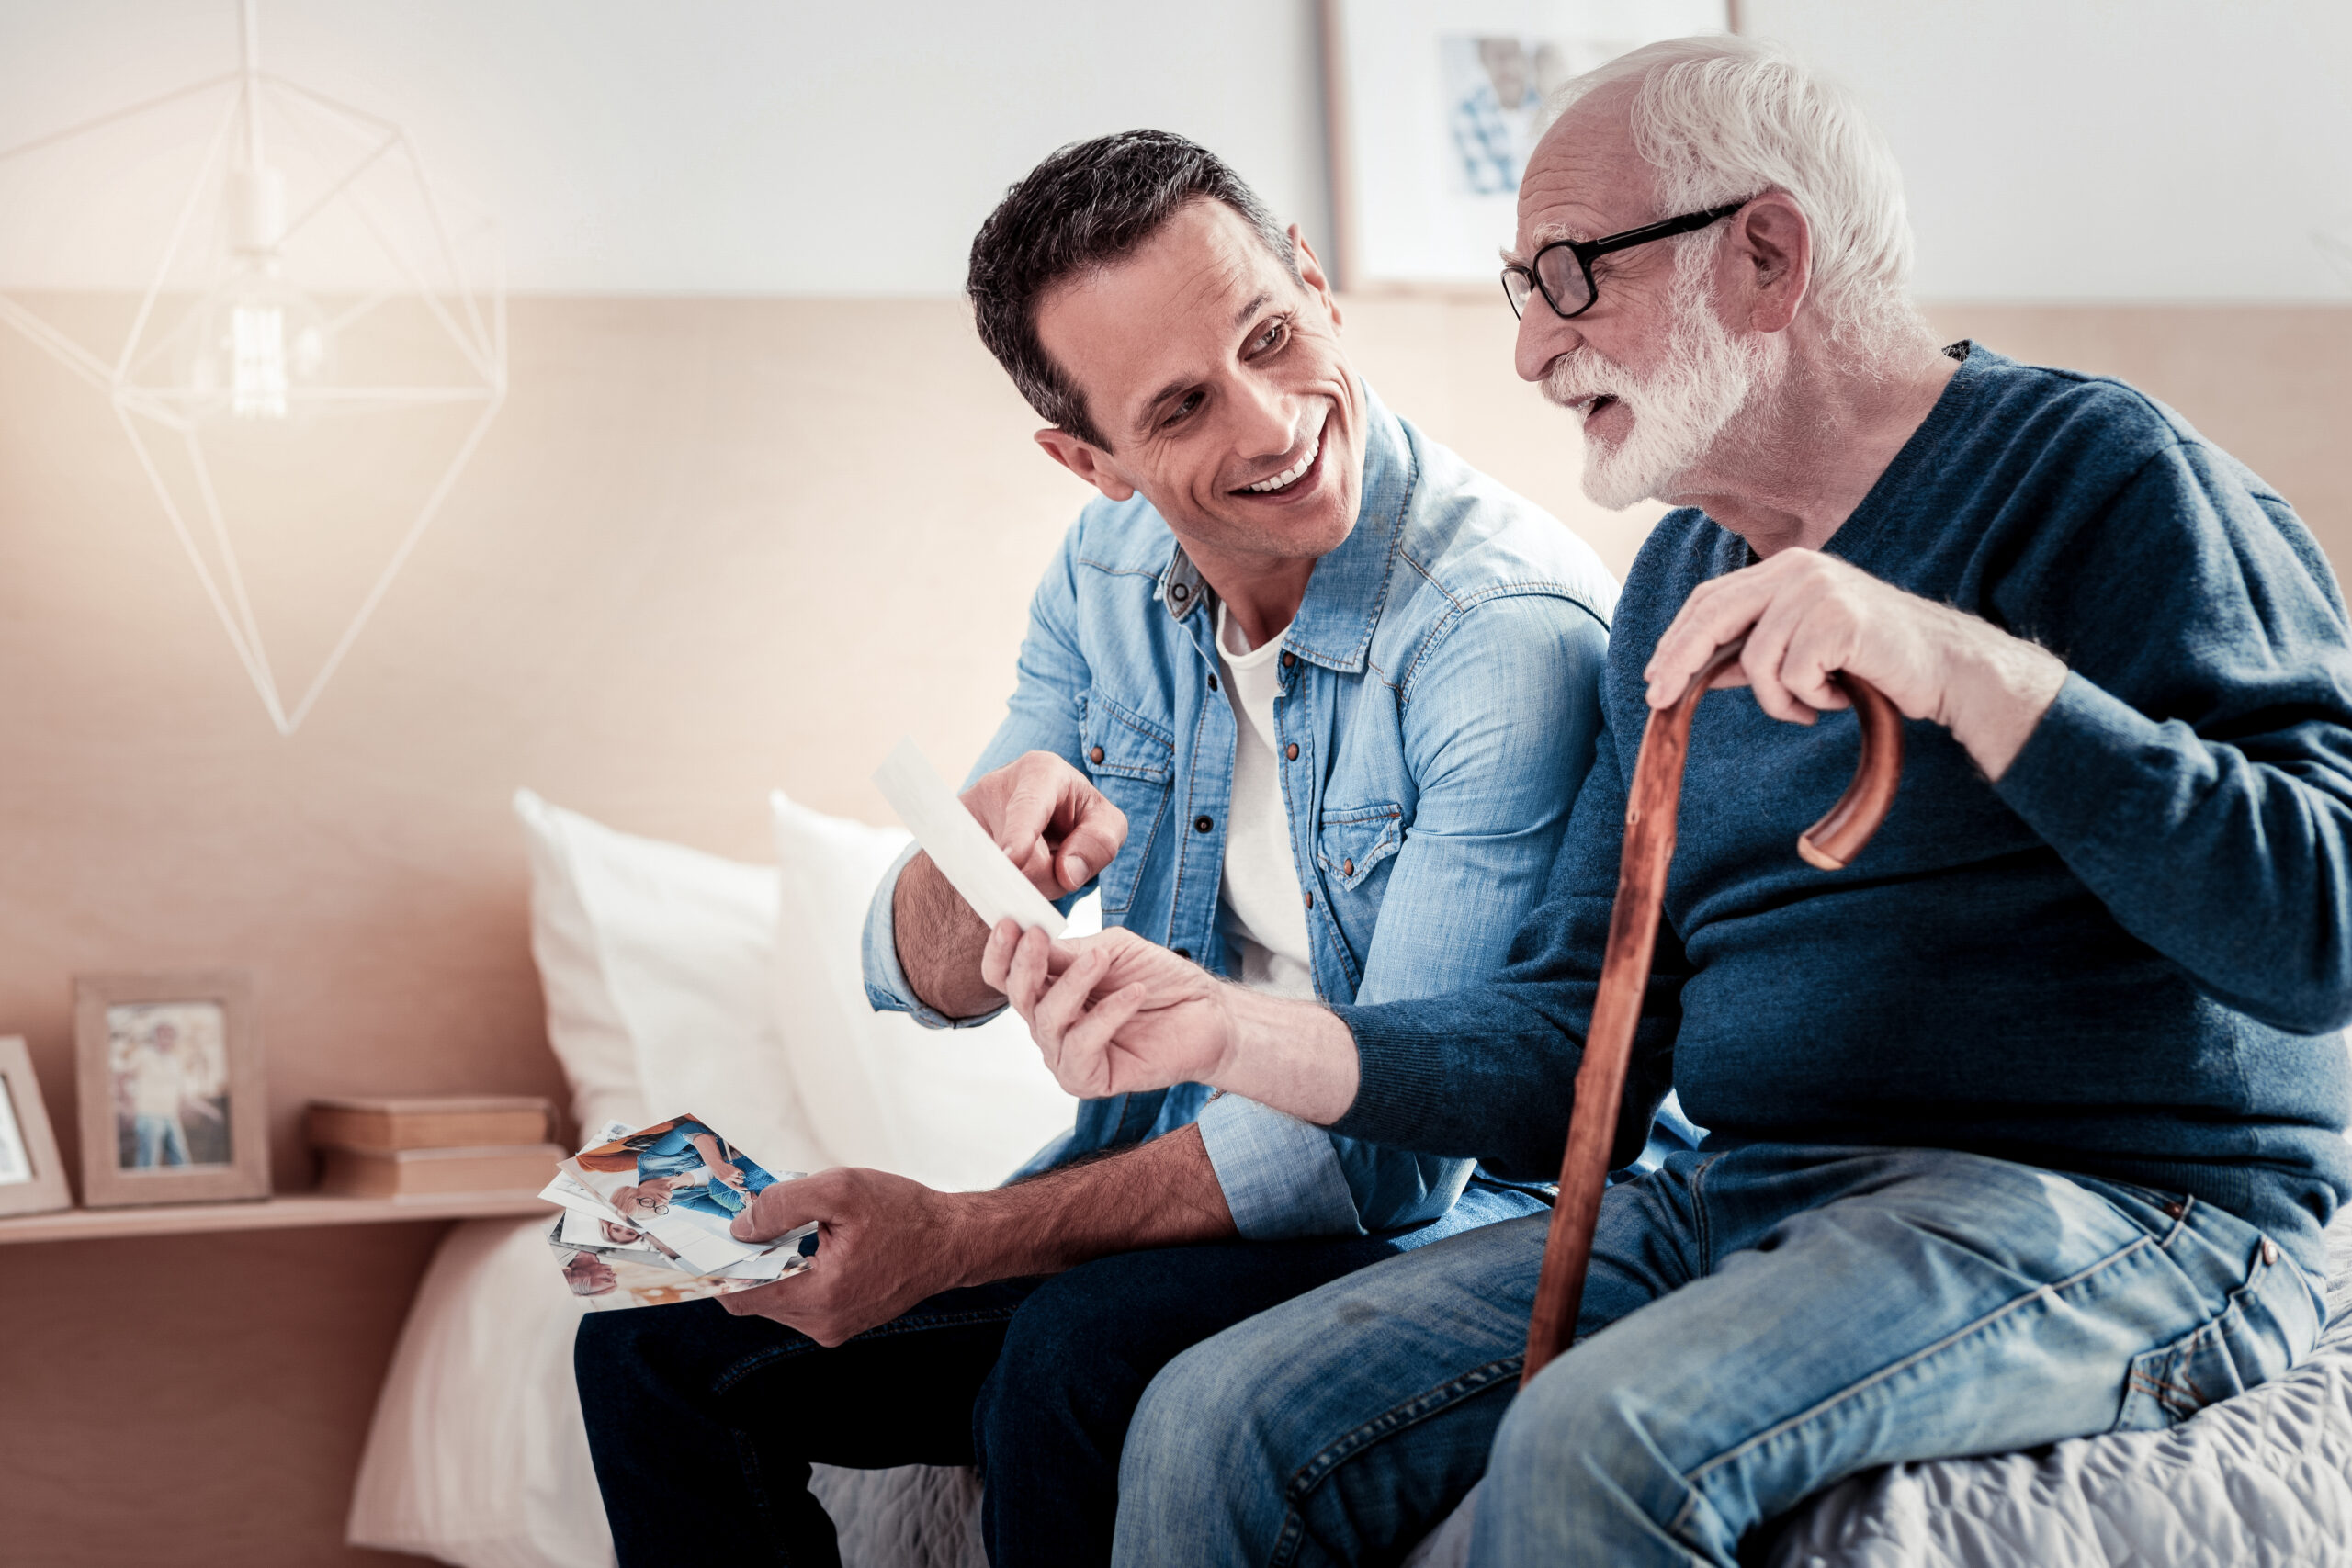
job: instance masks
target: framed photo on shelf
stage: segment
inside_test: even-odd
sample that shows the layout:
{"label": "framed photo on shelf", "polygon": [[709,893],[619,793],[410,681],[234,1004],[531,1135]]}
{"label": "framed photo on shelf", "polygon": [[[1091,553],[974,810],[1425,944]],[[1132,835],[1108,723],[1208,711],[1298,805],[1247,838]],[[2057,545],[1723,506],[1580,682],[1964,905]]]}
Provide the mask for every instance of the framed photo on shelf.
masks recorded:
{"label": "framed photo on shelf", "polygon": [[1323,0],[1332,193],[1341,287],[1346,290],[1459,293],[1487,288],[1501,306],[1498,250],[1514,237],[1517,190],[1528,153],[1549,123],[1544,106],[1559,85],[1647,42],[1697,33],[1736,30],[1735,0]]}
{"label": "framed photo on shelf", "polygon": [[0,1037],[0,1217],[70,1208],[72,1197],[25,1041],[17,1036]]}
{"label": "framed photo on shelf", "polygon": [[247,976],[232,971],[201,974],[84,976],[74,982],[83,1202],[91,1208],[268,1197],[267,1116],[261,1052]]}

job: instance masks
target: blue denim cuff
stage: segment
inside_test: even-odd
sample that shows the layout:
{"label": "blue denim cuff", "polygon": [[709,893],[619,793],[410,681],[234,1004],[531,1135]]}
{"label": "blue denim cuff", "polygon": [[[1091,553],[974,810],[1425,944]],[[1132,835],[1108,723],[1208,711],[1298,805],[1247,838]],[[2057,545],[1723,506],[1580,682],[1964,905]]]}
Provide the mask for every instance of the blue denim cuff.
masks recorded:
{"label": "blue denim cuff", "polygon": [[910,842],[885,873],[869,905],[862,942],[862,963],[865,990],[870,1005],[877,1011],[903,1011],[929,1029],[973,1028],[989,1022],[1004,1010],[1003,1005],[967,1019],[953,1019],[922,1002],[912,990],[899,964],[895,936],[894,909],[895,887],[904,869],[921,848]]}
{"label": "blue denim cuff", "polygon": [[1321,1129],[1234,1094],[1213,1097],[1198,1117],[1203,1141],[1238,1232],[1247,1240],[1272,1240],[1316,1236],[1363,1235],[1355,1201],[1329,1134]]}

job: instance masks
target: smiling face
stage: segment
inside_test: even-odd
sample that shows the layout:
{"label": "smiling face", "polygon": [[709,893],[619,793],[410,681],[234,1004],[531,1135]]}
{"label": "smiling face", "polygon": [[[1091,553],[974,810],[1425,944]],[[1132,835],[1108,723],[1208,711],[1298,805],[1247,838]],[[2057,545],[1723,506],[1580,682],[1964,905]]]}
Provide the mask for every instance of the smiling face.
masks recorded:
{"label": "smiling face", "polygon": [[1364,434],[1361,390],[1337,344],[1339,312],[1311,250],[1297,244],[1302,280],[1294,277],[1241,218],[1224,203],[1202,198],[1181,209],[1139,249],[1115,265],[1080,276],[1046,295],[1035,313],[1038,340],[1082,393],[1087,412],[1110,445],[1100,447],[1058,429],[1039,432],[1037,439],[1057,458],[1114,501],[1140,492],[1157,509],[1206,574],[1280,570],[1326,555],[1350,535],[1360,505]]}
{"label": "smiling face", "polygon": [[[1521,378],[1543,383],[1547,397],[1579,416],[1586,441],[1585,490],[1596,503],[1617,510],[1652,496],[1671,500],[1679,483],[1703,462],[1735,416],[1774,382],[1779,362],[1753,333],[1734,334],[1718,314],[1715,256],[1722,231],[1711,228],[1685,240],[1652,243],[1604,254],[1594,262],[1595,303],[1574,320],[1561,318],[1538,296],[1529,298],[1520,322],[1514,362]],[[1627,113],[1632,88],[1600,88],[1564,115],[1532,154],[1520,192],[1516,242],[1507,259],[1524,265],[1542,246],[1562,239],[1594,240],[1675,215],[1658,209],[1651,172],[1634,148]]]}

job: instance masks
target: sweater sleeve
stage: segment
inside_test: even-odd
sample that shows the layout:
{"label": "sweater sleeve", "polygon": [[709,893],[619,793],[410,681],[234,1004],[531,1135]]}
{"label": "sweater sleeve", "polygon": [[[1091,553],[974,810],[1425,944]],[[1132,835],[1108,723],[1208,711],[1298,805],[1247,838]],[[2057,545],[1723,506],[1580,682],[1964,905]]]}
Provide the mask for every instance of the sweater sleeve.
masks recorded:
{"label": "sweater sleeve", "polygon": [[2058,539],[2028,578],[2037,585],[2016,598],[2013,628],[2039,636],[2070,664],[2067,682],[1996,789],[2133,936],[2184,968],[2211,997],[2283,1031],[2313,1034],[2352,1023],[2352,646],[2341,597],[2315,543],[2282,501],[2211,447],[2185,443],[2154,454],[2098,513]]}
{"label": "sweater sleeve", "polygon": [[[1486,985],[1443,997],[1334,1009],[1356,1038],[1361,1080],[1355,1101],[1331,1129],[1341,1135],[1421,1153],[1478,1158],[1507,1179],[1554,1180],[1566,1136],[1575,1078],[1597,988],[1617,880],[1626,795],[1604,705],[1597,754],[1576,801],[1543,898],[1517,931],[1503,972]],[[1652,1116],[1670,1085],[1672,1043],[1686,963],[1674,931],[1662,923],[1611,1167],[1628,1163],[1639,1154]]]}

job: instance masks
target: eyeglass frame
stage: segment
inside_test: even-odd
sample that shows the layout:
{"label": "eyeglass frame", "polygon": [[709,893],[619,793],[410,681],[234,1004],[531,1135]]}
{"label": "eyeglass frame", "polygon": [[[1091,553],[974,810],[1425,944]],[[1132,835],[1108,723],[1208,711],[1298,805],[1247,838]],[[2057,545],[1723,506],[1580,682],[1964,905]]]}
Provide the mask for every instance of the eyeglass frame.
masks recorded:
{"label": "eyeglass frame", "polygon": [[[1501,269],[1500,281],[1516,319],[1523,319],[1522,300],[1512,296],[1511,280],[1514,274],[1527,277],[1529,296],[1541,295],[1548,308],[1562,320],[1573,320],[1589,310],[1598,300],[1598,285],[1592,270],[1592,262],[1601,255],[1659,240],[1697,231],[1737,212],[1755,198],[1749,197],[1707,210],[1682,215],[1590,241],[1559,240],[1540,247],[1526,264],[1508,265]],[[1575,311],[1563,311],[1542,281],[1539,264],[1545,254],[1562,248],[1568,249],[1578,262],[1588,290],[1588,300]]]}

